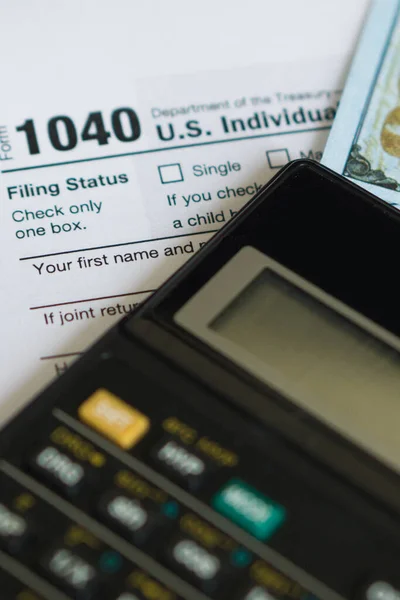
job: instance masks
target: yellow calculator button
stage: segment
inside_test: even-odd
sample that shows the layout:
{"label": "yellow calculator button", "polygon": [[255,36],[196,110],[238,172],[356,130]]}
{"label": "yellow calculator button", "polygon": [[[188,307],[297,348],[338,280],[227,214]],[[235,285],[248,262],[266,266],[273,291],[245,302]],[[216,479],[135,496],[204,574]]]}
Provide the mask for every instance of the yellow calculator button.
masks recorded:
{"label": "yellow calculator button", "polygon": [[150,421],[147,416],[132,407],[118,397],[105,389],[99,389],[86,400],[78,409],[78,413],[81,420],[114,442],[122,448],[129,449],[133,447],[145,434],[148,430],[150,425]]}

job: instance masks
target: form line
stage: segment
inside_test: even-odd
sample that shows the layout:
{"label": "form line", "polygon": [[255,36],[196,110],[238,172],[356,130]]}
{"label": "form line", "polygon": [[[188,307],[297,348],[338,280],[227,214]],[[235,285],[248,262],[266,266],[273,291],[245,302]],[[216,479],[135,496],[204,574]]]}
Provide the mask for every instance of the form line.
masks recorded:
{"label": "form line", "polygon": [[269,133],[239,137],[235,138],[207,141],[190,144],[185,144],[160,148],[155,148],[129,152],[90,158],[37,165],[3,170],[2,174],[12,173],[37,169],[55,167],[74,164],[97,161],[124,157],[142,155],[154,153],[170,151],[188,148],[212,145],[226,143],[230,143],[250,140],[264,138],[280,136],[330,130],[332,126],[316,127],[291,131]]}
{"label": "form line", "polygon": [[40,357],[40,360],[46,360],[51,359],[62,358],[72,356],[78,356],[83,354],[83,352],[70,352],[68,353],[60,354],[56,355],[52,355]]}
{"label": "form line", "polygon": [[137,295],[148,293],[152,293],[156,290],[151,289],[149,290],[145,290],[134,292],[130,292],[123,294],[119,294],[107,296],[97,297],[85,299],[76,300],[72,301],[68,301],[46,305],[30,307],[29,311],[30,310],[35,310],[55,307],[72,304],[90,302],[115,298],[128,296]]}
{"label": "form line", "polygon": [[211,230],[195,232],[170,236],[166,236],[157,238],[153,238],[120,243],[116,244],[112,244],[94,247],[82,248],[71,250],[45,254],[25,257],[18,258],[22,261],[40,258],[44,258],[72,253],[85,252],[94,250],[98,250],[117,247],[161,241],[185,237],[212,233],[216,233],[219,229],[214,229],[216,230]]}

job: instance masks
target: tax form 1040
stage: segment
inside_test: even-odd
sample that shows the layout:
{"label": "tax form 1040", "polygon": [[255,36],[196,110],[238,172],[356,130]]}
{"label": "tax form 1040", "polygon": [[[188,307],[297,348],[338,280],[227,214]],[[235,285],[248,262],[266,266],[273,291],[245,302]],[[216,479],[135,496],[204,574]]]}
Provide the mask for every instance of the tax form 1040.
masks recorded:
{"label": "tax form 1040", "polygon": [[[114,2],[112,15],[113,33],[102,37],[99,32],[111,31],[104,2],[73,3],[63,9],[48,2],[42,17],[26,2],[24,19],[10,8],[2,21],[11,44],[13,25],[21,39],[3,70],[0,115],[1,289],[1,326],[0,417],[7,416],[53,377],[63,373],[98,335],[141,302],[239,210],[278,169],[293,158],[308,157],[319,160],[337,108],[346,65],[343,53],[333,58],[310,58],[311,50],[295,62],[287,60],[283,47],[278,61],[250,66],[258,47],[251,28],[242,22],[251,17],[230,5],[230,25],[227,29],[225,12],[211,21],[202,15],[198,24],[214,31],[207,46],[196,54],[194,40],[190,59],[171,39],[173,29],[190,44],[191,16],[185,13],[185,4],[176,0],[162,18],[164,3],[155,3],[157,11],[142,7],[142,17],[161,40],[146,57],[131,49],[129,19],[137,25],[137,5],[126,2]],[[161,55],[175,52],[176,63],[167,76]],[[260,11],[264,3],[250,2],[249,9]],[[295,35],[296,13],[287,25]],[[240,31],[242,48],[238,49],[235,30]],[[222,41],[229,53],[217,51]],[[169,31],[168,45],[161,34]],[[71,29],[76,41],[71,45]]]}

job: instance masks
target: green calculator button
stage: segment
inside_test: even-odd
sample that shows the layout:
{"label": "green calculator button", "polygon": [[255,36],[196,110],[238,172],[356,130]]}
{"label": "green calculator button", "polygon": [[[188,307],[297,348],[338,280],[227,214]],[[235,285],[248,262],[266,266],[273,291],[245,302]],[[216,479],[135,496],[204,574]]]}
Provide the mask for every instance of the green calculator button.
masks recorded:
{"label": "green calculator button", "polygon": [[257,538],[264,541],[268,539],[285,520],[286,516],[286,511],[282,506],[274,502],[254,488],[243,481],[239,479],[231,479],[223,488],[217,492],[212,501],[212,505],[214,509]]}

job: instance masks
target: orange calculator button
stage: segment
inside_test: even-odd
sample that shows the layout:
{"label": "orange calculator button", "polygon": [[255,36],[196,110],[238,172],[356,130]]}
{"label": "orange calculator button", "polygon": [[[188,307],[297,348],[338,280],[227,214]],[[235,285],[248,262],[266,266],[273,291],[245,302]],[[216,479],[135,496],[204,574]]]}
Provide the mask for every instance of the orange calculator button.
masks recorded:
{"label": "orange calculator button", "polygon": [[150,427],[150,421],[147,416],[135,409],[115,395],[105,389],[98,389],[79,407],[78,413],[81,420],[124,449],[130,449],[143,437]]}

